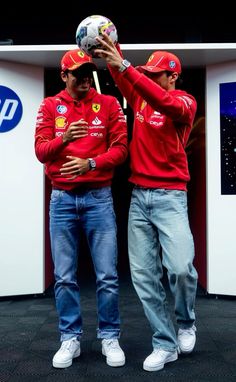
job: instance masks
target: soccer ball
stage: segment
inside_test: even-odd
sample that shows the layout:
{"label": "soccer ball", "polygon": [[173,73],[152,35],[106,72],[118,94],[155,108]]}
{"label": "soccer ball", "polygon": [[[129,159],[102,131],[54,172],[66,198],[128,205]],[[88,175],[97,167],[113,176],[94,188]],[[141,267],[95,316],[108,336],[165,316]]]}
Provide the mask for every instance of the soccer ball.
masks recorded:
{"label": "soccer ball", "polygon": [[118,37],[116,28],[112,21],[105,16],[97,15],[93,15],[88,17],[81,21],[77,28],[76,33],[76,42],[79,48],[85,52],[89,56],[95,57],[93,50],[100,47],[100,44],[95,39],[97,36],[102,37],[103,30],[107,34],[108,34],[114,43],[118,42]]}

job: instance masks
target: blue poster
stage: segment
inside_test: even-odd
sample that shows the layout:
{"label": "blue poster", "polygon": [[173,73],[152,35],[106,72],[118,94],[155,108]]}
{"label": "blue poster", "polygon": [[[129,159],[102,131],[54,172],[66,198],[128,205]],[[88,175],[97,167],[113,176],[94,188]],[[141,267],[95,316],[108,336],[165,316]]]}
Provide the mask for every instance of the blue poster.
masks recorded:
{"label": "blue poster", "polygon": [[229,83],[224,83],[220,84],[220,128],[221,150],[221,194],[224,195],[236,194],[236,82],[231,82]]}

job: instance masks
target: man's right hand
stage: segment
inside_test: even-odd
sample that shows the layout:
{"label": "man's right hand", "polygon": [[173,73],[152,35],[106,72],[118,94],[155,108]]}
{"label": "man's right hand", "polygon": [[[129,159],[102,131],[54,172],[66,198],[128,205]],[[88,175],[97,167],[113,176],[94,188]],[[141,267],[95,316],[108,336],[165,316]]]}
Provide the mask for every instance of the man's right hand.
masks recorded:
{"label": "man's right hand", "polygon": [[63,143],[68,143],[73,141],[79,138],[82,138],[88,135],[88,124],[84,119],[80,119],[80,120],[71,123],[67,130],[63,135]]}
{"label": "man's right hand", "polygon": [[116,45],[111,39],[104,31],[101,36],[104,38],[96,37],[96,40],[100,43],[101,47],[94,50],[95,55],[100,58],[104,58],[108,64],[117,69],[119,69],[122,65],[122,61],[123,59],[120,54],[116,47]]}

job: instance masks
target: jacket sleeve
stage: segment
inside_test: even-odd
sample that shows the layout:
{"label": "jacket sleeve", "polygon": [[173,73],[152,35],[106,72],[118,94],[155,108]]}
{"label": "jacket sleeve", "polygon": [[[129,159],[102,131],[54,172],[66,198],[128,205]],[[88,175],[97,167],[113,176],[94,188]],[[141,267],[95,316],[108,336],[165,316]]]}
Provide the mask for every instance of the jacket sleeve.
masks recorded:
{"label": "jacket sleeve", "polygon": [[36,156],[40,162],[44,163],[54,160],[59,152],[63,149],[64,145],[63,141],[61,136],[55,137],[54,130],[55,121],[52,101],[49,101],[49,99],[45,99],[41,104],[38,111],[36,123],[35,136],[35,150]]}
{"label": "jacket sleeve", "polygon": [[[111,74],[119,89],[131,107],[134,106],[137,95],[141,96],[154,110],[158,110],[172,119],[179,122],[184,123],[193,121],[196,111],[196,100],[189,94],[177,96],[172,92],[167,91],[154,82],[146,76],[133,67],[132,65],[122,73],[108,65]],[[117,49],[122,57],[123,57],[119,44],[117,44]]]}
{"label": "jacket sleeve", "polygon": [[96,167],[104,169],[110,169],[124,162],[127,157],[128,153],[128,149],[127,126],[126,119],[120,104],[115,97],[111,97],[110,105],[108,105],[108,109],[110,114],[109,117],[107,141],[108,148],[106,152],[95,157],[96,163]]}
{"label": "jacket sleeve", "polygon": [[155,110],[157,110],[177,122],[186,123],[190,123],[193,121],[196,111],[197,104],[195,98],[183,91],[179,93],[175,91],[167,91],[143,74],[139,73],[135,68],[129,67],[124,73],[124,79],[131,84],[137,93]]}
{"label": "jacket sleeve", "polygon": [[[128,81],[124,79],[124,73],[121,73],[110,65],[108,65],[108,70],[109,68],[110,73],[118,87],[123,96],[125,97],[128,103],[133,108],[136,97],[136,93],[134,89],[133,84]],[[120,48],[119,42],[118,44],[117,42],[116,47],[122,58],[123,58],[123,54]]]}

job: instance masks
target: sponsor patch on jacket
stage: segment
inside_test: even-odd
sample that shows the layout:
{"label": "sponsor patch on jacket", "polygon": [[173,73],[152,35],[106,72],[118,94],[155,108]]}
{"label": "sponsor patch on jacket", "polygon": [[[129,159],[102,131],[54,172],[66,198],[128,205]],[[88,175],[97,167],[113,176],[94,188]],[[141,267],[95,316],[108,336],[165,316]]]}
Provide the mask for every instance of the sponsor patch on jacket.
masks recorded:
{"label": "sponsor patch on jacket", "polygon": [[65,114],[67,111],[67,107],[64,105],[58,105],[56,109],[59,114]]}
{"label": "sponsor patch on jacket", "polygon": [[100,119],[96,116],[94,120],[93,119],[92,124],[98,126],[99,124],[100,126],[102,122],[100,121],[102,120],[98,120]]}
{"label": "sponsor patch on jacket", "polygon": [[141,112],[145,107],[147,104],[148,103],[144,100],[143,99],[141,106],[141,110],[140,108]]}
{"label": "sponsor patch on jacket", "polygon": [[142,124],[144,122],[144,118],[142,114],[138,112],[136,114],[136,119],[138,119]]}
{"label": "sponsor patch on jacket", "polygon": [[67,123],[66,118],[62,116],[58,117],[56,117],[55,122],[55,127],[60,129],[64,129],[66,127]]}
{"label": "sponsor patch on jacket", "polygon": [[188,108],[192,105],[193,101],[191,98],[185,95],[181,96],[176,97],[180,99],[185,103],[185,104]]}

